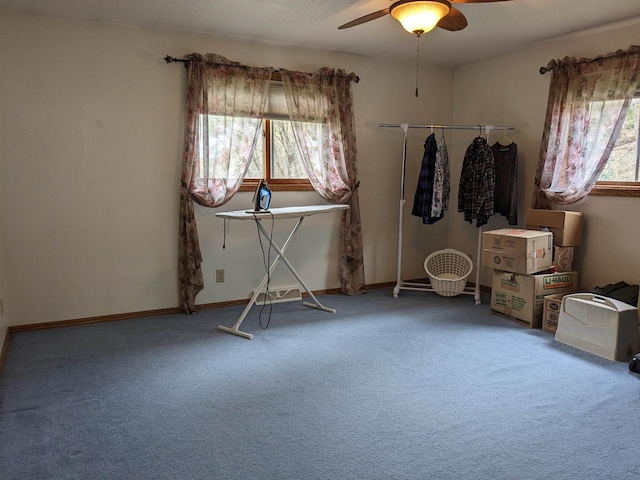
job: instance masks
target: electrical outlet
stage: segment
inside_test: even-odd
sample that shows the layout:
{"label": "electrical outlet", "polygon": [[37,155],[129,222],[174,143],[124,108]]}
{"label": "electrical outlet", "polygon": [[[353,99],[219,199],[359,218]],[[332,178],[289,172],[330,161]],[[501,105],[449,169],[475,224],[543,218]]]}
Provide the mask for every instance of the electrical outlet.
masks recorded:
{"label": "electrical outlet", "polygon": [[216,282],[219,283],[223,283],[225,280],[225,273],[224,269],[220,269],[216,270]]}

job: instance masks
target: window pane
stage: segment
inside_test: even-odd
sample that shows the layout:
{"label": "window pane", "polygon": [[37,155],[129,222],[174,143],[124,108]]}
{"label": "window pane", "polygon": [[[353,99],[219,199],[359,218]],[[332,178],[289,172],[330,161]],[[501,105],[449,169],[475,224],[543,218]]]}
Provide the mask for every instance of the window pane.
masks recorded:
{"label": "window pane", "polygon": [[[249,152],[249,142],[251,138],[245,137],[244,132],[255,132],[256,128],[263,128],[256,123],[262,121],[258,119],[245,117],[237,117],[217,115],[200,115],[198,125],[200,142],[199,147],[199,153],[198,172],[201,178],[238,178],[242,170],[242,160]],[[250,178],[262,178],[264,174],[263,159],[263,135],[259,134],[249,170],[255,176]],[[236,128],[236,133],[232,139],[231,132]],[[206,150],[208,145],[208,155],[204,155]]]}
{"label": "window pane", "polygon": [[287,121],[271,120],[271,177],[275,179],[304,179],[308,178],[298,149],[296,143],[291,122]]}
{"label": "window pane", "polygon": [[633,182],[639,181],[639,154],[638,150],[639,144],[640,122],[640,98],[633,98],[623,126],[614,148],[611,153],[610,157],[598,181],[610,181]]}
{"label": "window pane", "polygon": [[249,168],[245,177],[247,179],[265,179],[264,162],[264,121],[262,127],[262,132],[256,142],[256,146],[250,163]]}

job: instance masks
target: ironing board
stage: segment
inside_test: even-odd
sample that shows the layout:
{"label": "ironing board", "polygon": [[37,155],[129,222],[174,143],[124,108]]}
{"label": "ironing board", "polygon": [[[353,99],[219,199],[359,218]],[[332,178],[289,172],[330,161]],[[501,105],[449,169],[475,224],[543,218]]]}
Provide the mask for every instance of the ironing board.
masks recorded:
{"label": "ironing board", "polygon": [[[272,272],[278,264],[281,259],[315,303],[304,302],[303,305],[332,313],[336,310],[322,305],[310,290],[285,256],[286,250],[305,217],[313,215],[328,213],[338,211],[347,210],[349,205],[320,205],[273,208],[268,211],[259,212],[247,211],[231,211],[218,213],[214,216],[227,220],[252,220],[256,222],[259,232],[269,243],[277,255],[249,302],[234,325],[230,327],[219,325],[217,329],[249,339],[253,338],[252,334],[239,330],[240,326],[265,286]],[[262,224],[263,220],[297,219],[297,220],[284,244],[280,247],[276,244]]]}

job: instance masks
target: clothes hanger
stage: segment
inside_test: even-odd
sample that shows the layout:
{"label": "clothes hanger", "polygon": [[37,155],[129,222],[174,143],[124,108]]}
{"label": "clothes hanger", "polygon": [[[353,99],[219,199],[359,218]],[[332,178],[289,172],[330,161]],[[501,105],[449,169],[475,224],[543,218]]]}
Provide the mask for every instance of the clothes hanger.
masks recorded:
{"label": "clothes hanger", "polygon": [[505,146],[505,147],[510,145],[514,142],[507,136],[506,129],[506,127],[503,132],[503,136],[498,140],[498,142],[501,146]]}
{"label": "clothes hanger", "polygon": [[489,143],[490,133],[492,129],[493,131],[493,125],[485,125],[485,138],[487,142],[487,144]]}

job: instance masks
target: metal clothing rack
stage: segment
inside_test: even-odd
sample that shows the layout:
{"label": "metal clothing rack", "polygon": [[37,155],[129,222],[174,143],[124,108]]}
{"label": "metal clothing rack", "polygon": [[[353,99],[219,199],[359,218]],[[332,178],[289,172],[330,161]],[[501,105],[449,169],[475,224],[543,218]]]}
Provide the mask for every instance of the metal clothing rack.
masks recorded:
{"label": "metal clothing rack", "polygon": [[[405,195],[406,162],[408,129],[413,128],[423,129],[430,128],[433,132],[433,129],[466,130],[474,130],[478,131],[482,134],[483,127],[486,137],[492,130],[513,131],[518,129],[514,126],[478,125],[450,125],[428,124],[396,124],[380,123],[378,128],[400,128],[404,131],[403,141],[402,160],[401,193],[399,212],[398,239],[397,266],[397,283],[393,290],[393,297],[397,298],[401,290],[428,291],[436,291],[429,283],[406,282],[402,278],[402,255],[403,233],[403,214],[406,201]],[[480,268],[479,264],[481,256],[482,232],[482,227],[478,227],[478,233],[477,250],[475,270],[475,283],[474,287],[465,287],[461,294],[469,294],[474,296],[476,306],[481,303],[480,290]]]}

